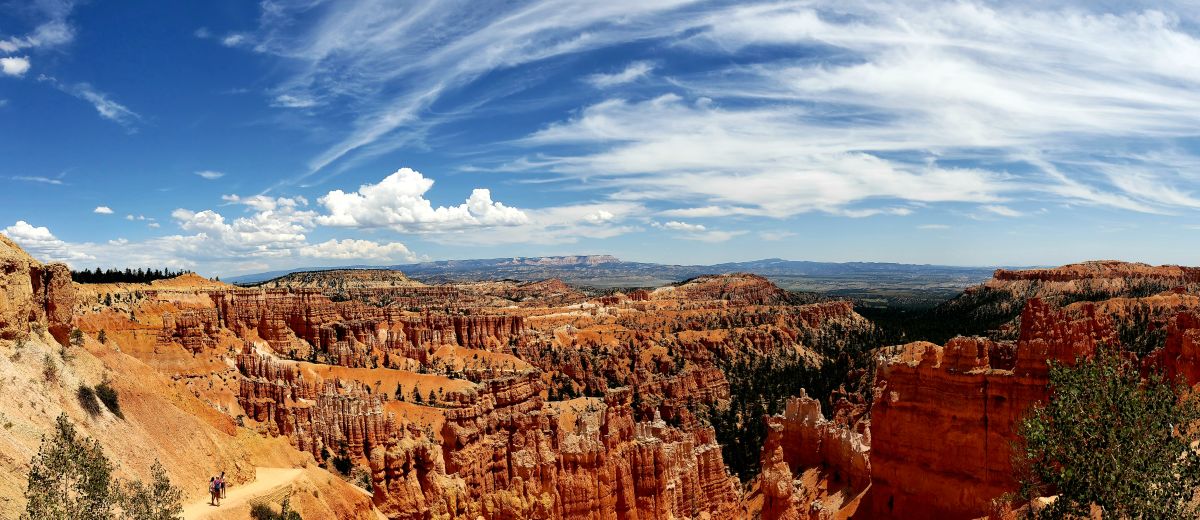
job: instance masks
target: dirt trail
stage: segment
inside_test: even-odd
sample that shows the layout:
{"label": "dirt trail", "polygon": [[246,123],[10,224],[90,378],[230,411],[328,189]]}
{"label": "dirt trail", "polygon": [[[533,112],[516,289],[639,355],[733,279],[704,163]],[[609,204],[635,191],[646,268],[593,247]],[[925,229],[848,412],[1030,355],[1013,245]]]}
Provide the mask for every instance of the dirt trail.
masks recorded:
{"label": "dirt trail", "polygon": [[185,520],[201,519],[220,512],[225,512],[239,507],[254,499],[274,492],[296,480],[302,473],[303,469],[285,468],[270,468],[258,467],[256,471],[256,477],[254,481],[243,485],[227,487],[226,498],[220,501],[220,506],[211,506],[207,498],[190,504],[185,505],[183,516]]}

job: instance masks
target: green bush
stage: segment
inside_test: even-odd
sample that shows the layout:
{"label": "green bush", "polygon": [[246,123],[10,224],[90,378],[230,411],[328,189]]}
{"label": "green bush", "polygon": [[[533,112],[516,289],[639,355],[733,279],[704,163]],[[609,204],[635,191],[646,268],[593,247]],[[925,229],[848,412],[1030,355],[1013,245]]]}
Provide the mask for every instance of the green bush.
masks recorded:
{"label": "green bush", "polygon": [[285,499],[282,504],[281,511],[277,513],[267,504],[263,503],[256,503],[252,505],[250,512],[250,517],[255,520],[302,520],[301,515],[297,512],[291,510],[289,500]]}
{"label": "green bush", "polygon": [[162,465],[156,460],[151,468],[151,481],[148,486],[140,481],[134,481],[121,486],[121,507],[127,519],[134,520],[170,520],[180,518],[183,512],[182,501],[182,491],[171,484]]}
{"label": "green bush", "polygon": [[120,406],[119,396],[116,390],[112,387],[108,381],[104,381],[95,387],[96,395],[109,411],[118,417],[124,419],[123,413]]}
{"label": "green bush", "polygon": [[96,394],[92,388],[86,385],[80,385],[77,391],[77,399],[80,405],[89,415],[94,417],[99,414],[101,410],[100,405],[97,399]]}
{"label": "green bush", "polygon": [[56,364],[49,354],[46,354],[43,359],[43,368],[42,373],[44,381],[48,383],[53,383],[58,381],[58,372]]}
{"label": "green bush", "polygon": [[1104,518],[1199,518],[1194,496],[1200,485],[1200,456],[1189,446],[1200,438],[1194,426],[1200,418],[1200,400],[1183,386],[1177,388],[1156,374],[1142,379],[1137,363],[1126,354],[1103,346],[1092,359],[1080,359],[1073,367],[1051,362],[1049,387],[1052,393],[1048,402],[1033,408],[1018,426],[1019,441],[1014,445],[1014,463],[1021,486],[1018,498],[1026,501],[1034,497],[1055,495],[1059,497],[1043,510],[1029,513],[1035,518],[1088,518],[1091,506],[1100,507]]}

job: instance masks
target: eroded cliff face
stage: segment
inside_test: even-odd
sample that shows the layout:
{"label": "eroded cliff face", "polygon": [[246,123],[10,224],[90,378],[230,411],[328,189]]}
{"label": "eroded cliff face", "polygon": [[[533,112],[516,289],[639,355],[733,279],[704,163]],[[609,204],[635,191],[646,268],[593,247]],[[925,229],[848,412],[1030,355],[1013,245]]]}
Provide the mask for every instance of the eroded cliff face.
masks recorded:
{"label": "eroded cliff face", "polygon": [[60,263],[44,265],[32,258],[8,238],[0,235],[0,337],[11,339],[29,331],[31,324],[37,323],[46,328],[61,344],[66,344],[70,333],[75,302],[75,289],[67,266]]}
{"label": "eroded cliff face", "polygon": [[614,518],[692,518],[706,511],[723,519],[743,514],[738,483],[726,471],[711,429],[679,430],[661,421],[635,422],[630,408],[631,390],[613,391],[604,399],[586,399],[570,412],[546,406],[540,395],[543,390],[536,371],[486,380],[468,389],[450,393],[442,401],[440,429],[410,421],[390,409],[387,396],[339,381],[307,380],[297,366],[254,353],[249,346],[237,359],[244,376],[240,401],[249,418],[263,425],[266,434],[286,435],[298,449],[326,458],[341,448],[368,461],[372,474],[374,502],[389,518]]}
{"label": "eroded cliff face", "polygon": [[[872,486],[862,511],[870,518],[975,518],[989,514],[1004,495],[1016,489],[1011,460],[1016,426],[1031,406],[1048,398],[1048,361],[1069,364],[1089,355],[1101,344],[1144,350],[1145,370],[1162,371],[1191,385],[1200,380],[1196,367],[1197,326],[1200,322],[1200,299],[1193,295],[1194,269],[1100,262],[1026,272],[999,271],[992,285],[1014,284],[1059,302],[1075,300],[1082,290],[1098,301],[1078,301],[1061,306],[1033,296],[1024,303],[1015,340],[995,341],[985,338],[955,338],[942,346],[921,342],[880,350],[870,428]],[[1146,295],[1148,286],[1163,290]]]}
{"label": "eroded cliff face", "polygon": [[825,419],[818,401],[804,394],[788,400],[784,413],[767,418],[768,436],[762,452],[762,473],[757,480],[763,501],[762,518],[766,520],[826,520],[846,517],[855,513],[862,497],[872,482],[869,423],[847,424]]}

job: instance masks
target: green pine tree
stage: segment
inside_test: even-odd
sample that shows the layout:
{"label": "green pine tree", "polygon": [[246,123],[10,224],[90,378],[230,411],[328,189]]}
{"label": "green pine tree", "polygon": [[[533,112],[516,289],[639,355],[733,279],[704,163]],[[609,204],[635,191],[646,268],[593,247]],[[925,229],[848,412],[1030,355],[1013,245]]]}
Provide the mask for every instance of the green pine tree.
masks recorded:
{"label": "green pine tree", "polygon": [[38,452],[32,460],[25,496],[27,501],[26,511],[22,518],[26,520],[107,520],[112,518],[114,502],[117,497],[111,479],[113,467],[106,457],[97,441],[77,436],[75,429],[65,415],[58,416],[53,437],[43,440]]}
{"label": "green pine tree", "polygon": [[182,490],[172,485],[162,465],[156,460],[151,468],[151,481],[149,485],[145,484],[140,481],[133,481],[121,487],[121,502],[125,517],[131,520],[172,520],[181,518],[183,513],[182,498]]}

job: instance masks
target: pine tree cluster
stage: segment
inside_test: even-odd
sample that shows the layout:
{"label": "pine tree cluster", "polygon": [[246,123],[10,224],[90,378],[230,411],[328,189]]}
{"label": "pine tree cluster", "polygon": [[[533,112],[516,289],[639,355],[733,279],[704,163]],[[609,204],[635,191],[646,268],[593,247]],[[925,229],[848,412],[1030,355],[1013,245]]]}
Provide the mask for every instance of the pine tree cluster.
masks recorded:
{"label": "pine tree cluster", "polygon": [[183,270],[139,268],[135,270],[128,268],[122,270],[110,268],[103,271],[98,267],[91,270],[85,269],[81,271],[72,270],[72,278],[74,282],[87,284],[96,283],[148,283],[155,280],[170,278],[193,272],[188,270]]}

